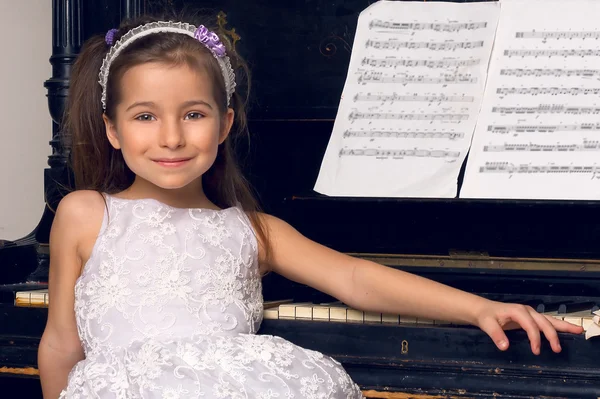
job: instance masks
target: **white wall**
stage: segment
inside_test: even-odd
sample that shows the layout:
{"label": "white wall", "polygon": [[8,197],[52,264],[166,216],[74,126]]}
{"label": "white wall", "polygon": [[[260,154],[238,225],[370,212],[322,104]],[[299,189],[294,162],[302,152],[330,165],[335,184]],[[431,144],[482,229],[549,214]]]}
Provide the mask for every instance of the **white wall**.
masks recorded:
{"label": "white wall", "polygon": [[52,151],[48,143],[51,138],[51,120],[47,105],[46,90],[43,85],[45,80],[51,77],[51,65],[49,61],[52,49],[51,26],[52,0],[0,0],[0,36],[3,42],[0,51],[0,239],[17,239],[29,233],[37,224],[42,214],[44,205],[43,188],[43,171],[47,166],[47,157]]}

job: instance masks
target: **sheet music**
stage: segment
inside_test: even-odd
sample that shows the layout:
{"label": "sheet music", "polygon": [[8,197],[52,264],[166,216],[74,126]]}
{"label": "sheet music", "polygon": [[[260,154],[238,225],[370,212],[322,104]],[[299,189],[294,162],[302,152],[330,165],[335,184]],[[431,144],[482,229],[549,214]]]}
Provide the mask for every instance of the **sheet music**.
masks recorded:
{"label": "sheet music", "polygon": [[406,197],[455,197],[457,193],[457,177],[469,146],[482,99],[488,65],[499,15],[499,5],[495,3],[441,3],[379,1],[363,11],[359,17],[348,73],[333,130],[314,190],[320,193],[335,196]]}
{"label": "sheet music", "polygon": [[539,199],[600,199],[600,31],[597,18],[600,12],[600,2],[584,0],[557,1],[553,0],[535,1],[503,0],[499,25],[480,117],[474,135],[460,197]]}

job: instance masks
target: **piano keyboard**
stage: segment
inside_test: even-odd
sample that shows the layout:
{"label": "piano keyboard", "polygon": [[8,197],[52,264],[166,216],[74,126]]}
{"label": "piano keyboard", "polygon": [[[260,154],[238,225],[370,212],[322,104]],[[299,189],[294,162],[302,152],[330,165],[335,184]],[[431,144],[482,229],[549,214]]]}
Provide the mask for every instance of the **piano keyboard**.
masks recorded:
{"label": "piano keyboard", "polygon": [[[415,325],[425,325],[456,326],[457,324],[442,320],[434,320],[404,316],[400,315],[366,312],[350,308],[338,302],[331,304],[291,303],[279,304],[275,306],[268,307],[268,303],[265,303],[264,316],[265,319],[274,319],[334,322],[352,323],[408,324]],[[585,331],[593,322],[593,307],[588,310],[580,311],[570,313],[548,312],[543,313],[547,315],[583,327]]]}
{"label": "piano keyboard", "polygon": [[[441,320],[434,320],[397,315],[362,311],[350,308],[340,302],[317,304],[306,302],[295,303],[290,300],[282,300],[278,301],[268,301],[264,303],[263,319],[275,320],[279,319],[286,320],[317,321],[324,322],[353,323],[398,324],[423,325],[456,326],[457,324]],[[49,302],[47,289],[42,290],[22,291],[16,293],[15,306],[20,307],[47,307]],[[555,311],[542,313],[583,327],[586,331],[593,322],[594,315],[592,311],[596,308],[573,312],[567,312]]]}

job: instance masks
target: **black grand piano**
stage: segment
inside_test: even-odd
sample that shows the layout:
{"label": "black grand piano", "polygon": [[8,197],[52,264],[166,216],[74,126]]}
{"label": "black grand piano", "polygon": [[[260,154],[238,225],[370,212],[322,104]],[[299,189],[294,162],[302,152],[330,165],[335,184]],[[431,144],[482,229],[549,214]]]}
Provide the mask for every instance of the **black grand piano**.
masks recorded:
{"label": "black grand piano", "polygon": [[[536,201],[441,199],[334,198],[318,195],[312,190],[331,131],[346,75],[358,13],[369,5],[370,0],[296,0],[292,1],[186,0],[53,0],[53,73],[47,82],[49,109],[54,121],[48,167],[44,172],[47,204],[39,223],[28,236],[16,241],[0,241],[0,397],[41,398],[37,367],[37,346],[48,314],[45,306],[29,299],[47,287],[49,234],[53,210],[71,183],[67,163],[70,149],[61,146],[59,124],[69,83],[70,67],[85,38],[116,26],[121,18],[143,13],[198,6],[212,12],[250,64],[253,72],[253,98],[250,113],[251,146],[241,151],[247,175],[256,188],[266,211],[285,219],[305,235],[335,249],[406,270],[494,299],[523,303],[578,323],[587,324],[600,303],[600,201]],[[562,353],[554,354],[545,342],[539,357],[532,354],[524,331],[509,331],[510,350],[499,352],[488,336],[474,327],[450,325],[441,321],[366,314],[334,304],[346,316],[322,317],[318,311],[334,300],[318,292],[275,275],[268,275],[264,282],[265,302],[284,300],[282,305],[267,309],[260,333],[280,335],[300,345],[324,352],[341,361],[369,398],[600,398],[600,341],[573,335],[561,335]]]}

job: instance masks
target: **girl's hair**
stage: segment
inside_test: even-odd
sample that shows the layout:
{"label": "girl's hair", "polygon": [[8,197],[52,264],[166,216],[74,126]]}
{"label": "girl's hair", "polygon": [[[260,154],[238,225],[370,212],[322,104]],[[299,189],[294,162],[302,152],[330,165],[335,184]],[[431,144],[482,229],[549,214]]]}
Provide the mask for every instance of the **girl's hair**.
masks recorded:
{"label": "girl's hair", "polygon": [[[63,136],[71,150],[71,161],[76,189],[85,189],[112,194],[122,191],[133,183],[135,175],[126,164],[120,151],[113,148],[108,141],[102,116],[103,110],[101,101],[102,89],[98,81],[100,68],[104,58],[110,48],[103,35],[97,35],[87,40],[73,66],[64,122]],[[230,106],[235,112],[235,121],[227,138],[219,147],[215,162],[202,178],[204,190],[208,198],[218,206],[223,208],[233,206],[239,203],[250,219],[267,257],[270,249],[267,230],[259,214],[259,206],[235,159],[234,144],[248,135],[245,107],[249,93],[248,67],[218,27],[212,27],[205,23],[207,27],[218,35],[225,46],[236,76],[237,88],[231,99]],[[213,93],[221,115],[225,115],[227,108],[225,81],[217,61],[205,46],[189,36],[177,33],[156,33],[138,39],[126,48],[111,64],[106,93],[106,115],[114,121],[116,107],[120,100],[120,81],[126,71],[134,66],[150,62],[159,62],[174,65],[186,65],[204,70],[213,83]],[[136,26],[165,19],[142,17],[132,21],[124,21],[114,36],[113,44],[123,35]],[[246,94],[242,96],[239,92],[244,86]]]}

